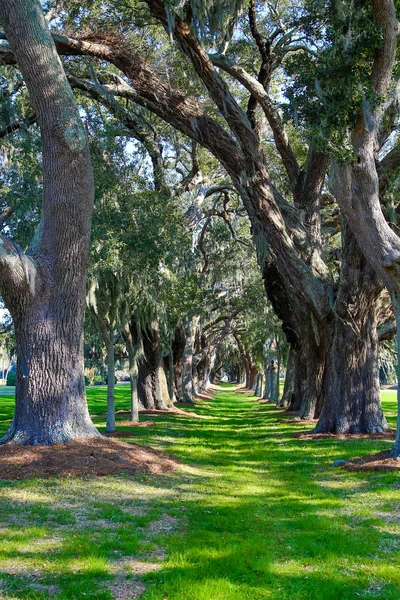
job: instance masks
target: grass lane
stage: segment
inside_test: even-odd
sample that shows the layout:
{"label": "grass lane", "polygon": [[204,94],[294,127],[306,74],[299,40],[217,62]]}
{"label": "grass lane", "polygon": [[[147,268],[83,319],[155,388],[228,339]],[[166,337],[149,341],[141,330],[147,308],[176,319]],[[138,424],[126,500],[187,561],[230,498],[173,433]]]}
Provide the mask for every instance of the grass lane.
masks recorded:
{"label": "grass lane", "polygon": [[[223,383],[215,399],[203,402],[194,409],[201,419],[174,416],[147,417],[159,425],[153,428],[130,428],[132,441],[173,453],[182,460],[182,471],[160,476],[113,477],[90,479],[0,482],[0,598],[35,600],[85,598],[104,600],[131,598],[143,592],[142,600],[289,600],[378,598],[390,600],[400,599],[400,482],[398,474],[349,473],[330,467],[334,460],[386,449],[392,442],[384,440],[295,440],[290,433],[304,427],[275,423],[282,411],[257,403],[254,398],[234,393],[234,387]],[[99,415],[105,411],[105,389],[92,389],[87,391],[91,413]],[[1,434],[12,414],[12,396],[0,398]],[[396,405],[394,394],[383,394],[384,409],[393,425]],[[130,391],[122,386],[117,387],[117,409],[128,408]],[[97,426],[104,427],[104,417],[94,417]]]}

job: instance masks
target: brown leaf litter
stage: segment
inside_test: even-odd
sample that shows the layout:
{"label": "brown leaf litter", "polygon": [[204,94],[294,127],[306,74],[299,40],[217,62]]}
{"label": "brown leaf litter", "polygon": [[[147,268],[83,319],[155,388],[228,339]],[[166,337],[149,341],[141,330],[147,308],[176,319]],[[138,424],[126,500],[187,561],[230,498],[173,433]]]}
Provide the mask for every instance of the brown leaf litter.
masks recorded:
{"label": "brown leaf litter", "polygon": [[0,479],[25,479],[35,477],[65,477],[88,476],[102,476],[114,474],[134,474],[138,472],[147,472],[157,474],[173,471],[178,467],[179,463],[175,457],[147,447],[112,439],[93,437],[74,440],[62,445],[46,446],[22,446],[10,443],[0,446]]}
{"label": "brown leaf litter", "polygon": [[390,449],[376,453],[353,459],[343,464],[339,468],[351,471],[400,471],[400,458],[392,458]]}
{"label": "brown leaf litter", "polygon": [[[358,439],[395,439],[396,435],[396,431],[389,431],[377,433],[345,433],[341,434],[327,433],[315,433],[312,431],[301,431],[292,434],[292,437],[302,440],[325,439],[335,439],[339,440]],[[307,421],[300,421],[300,423],[307,423]],[[295,423],[299,424],[299,420]]]}

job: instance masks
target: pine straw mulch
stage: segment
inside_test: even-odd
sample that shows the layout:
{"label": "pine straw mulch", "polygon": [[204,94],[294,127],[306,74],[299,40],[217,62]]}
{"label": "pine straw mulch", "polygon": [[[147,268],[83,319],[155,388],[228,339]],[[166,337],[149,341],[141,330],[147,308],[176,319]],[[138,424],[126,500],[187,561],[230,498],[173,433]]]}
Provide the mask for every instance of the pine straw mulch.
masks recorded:
{"label": "pine straw mulch", "polygon": [[[325,439],[347,440],[350,439],[395,439],[396,435],[396,431],[390,431],[379,433],[350,433],[344,434],[322,433],[315,433],[312,431],[304,431],[300,432],[292,433],[292,437],[302,440]],[[307,423],[307,421],[301,421],[301,423]],[[296,422],[299,424],[299,421]],[[318,421],[314,421],[315,423]]]}
{"label": "pine straw mulch", "polygon": [[[348,460],[337,466],[342,469],[361,472],[364,471],[391,471],[393,470],[400,471],[400,459],[392,458],[390,449],[379,452]],[[293,433],[291,437],[301,440],[330,439],[344,440],[365,439],[395,439],[396,435],[396,431],[390,431],[379,433],[357,433],[351,434],[313,433],[312,430],[307,432],[299,432]]]}
{"label": "pine straw mulch", "polygon": [[9,443],[0,446],[0,479],[8,479],[18,480],[36,477],[44,478],[53,477],[102,476],[116,474],[134,474],[138,472],[144,472],[159,474],[175,470],[179,466],[178,458],[150,448],[116,440],[94,437],[74,440],[62,445],[46,446],[21,446]]}
{"label": "pine straw mulch", "polygon": [[339,466],[339,468],[351,471],[400,471],[400,459],[392,458],[390,449],[358,458],[352,459]]}

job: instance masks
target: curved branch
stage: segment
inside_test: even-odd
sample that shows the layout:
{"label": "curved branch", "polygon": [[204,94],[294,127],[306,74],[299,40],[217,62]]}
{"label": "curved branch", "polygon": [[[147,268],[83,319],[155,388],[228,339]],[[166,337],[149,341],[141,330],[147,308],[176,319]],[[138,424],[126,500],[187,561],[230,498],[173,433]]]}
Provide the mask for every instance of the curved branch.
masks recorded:
{"label": "curved branch", "polygon": [[22,306],[26,304],[29,300],[37,291],[37,286],[38,282],[37,277],[38,273],[35,265],[31,258],[24,254],[14,243],[4,236],[0,234],[0,293],[4,300],[7,307],[12,314]]}
{"label": "curved branch", "polygon": [[396,16],[396,11],[393,0],[371,0],[371,4],[373,16],[376,25],[382,30],[383,36],[383,42],[381,47],[376,50],[372,73],[372,81],[376,94],[381,96],[385,96],[390,86],[391,82],[392,72],[396,54],[397,46],[397,40],[399,33],[399,23]]}
{"label": "curved branch", "polygon": [[214,65],[220,68],[233,77],[247,89],[257,100],[264,112],[272,130],[276,147],[281,157],[289,179],[293,187],[297,184],[300,171],[297,160],[289,142],[288,138],[279,115],[273,103],[261,83],[260,83],[239,65],[235,65],[227,56],[213,54],[209,56]]}
{"label": "curved branch", "polygon": [[161,151],[152,134],[150,135],[144,122],[128,110],[120,105],[112,93],[103,86],[98,83],[92,83],[69,74],[68,79],[73,88],[79,89],[104,106],[110,111],[113,116],[129,130],[138,141],[142,143],[149,155],[153,166],[154,184],[155,190],[160,191],[166,189]]}

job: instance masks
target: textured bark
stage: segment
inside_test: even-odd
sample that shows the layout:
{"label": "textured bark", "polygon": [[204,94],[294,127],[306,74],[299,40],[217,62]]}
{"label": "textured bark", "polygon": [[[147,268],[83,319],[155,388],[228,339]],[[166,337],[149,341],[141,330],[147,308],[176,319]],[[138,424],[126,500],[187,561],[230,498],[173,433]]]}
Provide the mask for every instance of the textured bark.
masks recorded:
{"label": "textured bark", "polygon": [[369,266],[348,226],[343,225],[342,273],[342,285],[335,303],[335,319],[333,325],[333,338],[329,353],[324,388],[325,403],[315,431],[326,433],[375,433],[387,430],[388,426],[381,407],[379,378],[377,321],[378,317],[377,303],[381,288],[376,272]]}
{"label": "textured bark", "polygon": [[264,389],[263,399],[269,400],[270,399],[271,391],[271,384],[270,369],[270,365],[269,361],[265,364]]}
{"label": "textured bark", "polygon": [[193,397],[194,393],[193,372],[193,358],[195,339],[196,331],[199,320],[199,316],[193,316],[188,322],[186,328],[186,339],[185,346],[182,358],[182,388],[180,401],[186,403],[194,403]]}
{"label": "textured bark", "polygon": [[292,403],[292,398],[294,394],[296,377],[296,351],[292,348],[290,348],[289,353],[288,363],[287,363],[285,380],[283,394],[278,406],[286,408]]}
{"label": "textured bark", "polygon": [[43,199],[42,222],[33,241],[25,256],[3,237],[0,246],[0,291],[13,319],[15,327],[17,358],[16,405],[13,421],[3,440],[23,444],[51,444],[62,443],[74,438],[99,435],[90,419],[86,405],[83,366],[83,323],[85,307],[86,266],[93,202],[93,180],[86,135],[71,91],[43,16],[40,4],[37,0],[21,2],[6,0],[0,3],[0,18],[30,94],[42,136],[43,162]]}
{"label": "textured bark", "polygon": [[173,365],[174,379],[173,384],[174,396],[179,403],[181,397],[182,389],[182,359],[185,347],[185,333],[183,327],[180,325],[178,325],[175,331],[174,337],[172,343],[173,361]]}
{"label": "textured bark", "polygon": [[255,393],[254,395],[258,397],[261,397],[262,393],[262,387],[263,379],[261,374],[259,372],[256,377],[256,382]]}
{"label": "textured bark", "polygon": [[[125,324],[124,331],[124,337],[128,354],[130,382],[130,420],[133,422],[139,422],[139,411],[138,386],[138,375],[137,354],[138,348],[137,341],[136,323],[132,322],[131,326],[127,323]],[[133,326],[135,334],[134,336],[131,330]],[[135,339],[136,345],[134,342]]]}
{"label": "textured bark", "polygon": [[168,405],[168,400],[165,396],[166,388],[165,376],[162,364],[162,356],[161,352],[158,321],[154,320],[151,324],[146,327],[142,334],[143,338],[143,342],[144,358],[139,362],[138,373],[138,392],[140,404],[146,409],[165,409]]}
{"label": "textured bark", "polygon": [[302,392],[301,405],[299,411],[299,418],[307,420],[315,418],[318,418],[323,404],[323,381],[326,368],[331,368],[327,360],[327,352],[330,342],[330,332],[327,326],[316,322],[312,315],[303,343],[302,353],[306,368],[305,388],[303,387]]}
{"label": "textured bark", "polygon": [[[107,346],[107,407],[106,430],[107,433],[115,431],[115,357],[113,340],[109,339]],[[110,337],[113,336],[113,332],[110,332]]]}

